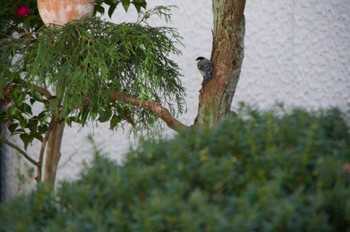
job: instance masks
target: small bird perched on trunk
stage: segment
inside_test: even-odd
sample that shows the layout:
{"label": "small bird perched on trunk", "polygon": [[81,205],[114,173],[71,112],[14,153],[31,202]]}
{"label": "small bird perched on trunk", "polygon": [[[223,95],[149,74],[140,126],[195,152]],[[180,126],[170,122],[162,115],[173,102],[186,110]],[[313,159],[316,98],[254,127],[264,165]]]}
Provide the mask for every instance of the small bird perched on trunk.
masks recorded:
{"label": "small bird perched on trunk", "polygon": [[212,66],[211,61],[205,58],[200,56],[195,60],[198,61],[197,66],[199,70],[202,75],[204,80],[207,80],[211,78],[212,72]]}

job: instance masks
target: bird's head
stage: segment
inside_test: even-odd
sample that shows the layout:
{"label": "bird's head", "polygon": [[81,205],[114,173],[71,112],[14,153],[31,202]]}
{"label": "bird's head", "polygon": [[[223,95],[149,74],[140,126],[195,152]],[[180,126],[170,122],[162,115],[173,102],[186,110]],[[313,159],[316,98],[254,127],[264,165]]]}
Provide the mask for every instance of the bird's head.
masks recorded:
{"label": "bird's head", "polygon": [[205,59],[204,57],[200,56],[196,58],[196,61],[199,61]]}

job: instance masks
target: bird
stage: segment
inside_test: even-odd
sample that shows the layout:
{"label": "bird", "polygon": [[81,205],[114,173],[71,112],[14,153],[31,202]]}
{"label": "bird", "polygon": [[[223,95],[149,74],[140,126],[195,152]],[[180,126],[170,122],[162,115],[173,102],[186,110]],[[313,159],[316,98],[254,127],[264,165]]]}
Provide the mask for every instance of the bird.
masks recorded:
{"label": "bird", "polygon": [[197,58],[196,61],[198,61],[197,66],[197,67],[202,75],[204,80],[207,80],[211,78],[212,72],[212,66],[211,61],[204,57],[201,56]]}

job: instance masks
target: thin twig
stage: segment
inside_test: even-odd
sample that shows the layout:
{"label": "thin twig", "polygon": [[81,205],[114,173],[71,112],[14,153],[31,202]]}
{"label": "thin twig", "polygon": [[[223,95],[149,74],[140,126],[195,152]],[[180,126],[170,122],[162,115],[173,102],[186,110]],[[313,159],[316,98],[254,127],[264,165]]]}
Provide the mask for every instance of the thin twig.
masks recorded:
{"label": "thin twig", "polygon": [[70,163],[73,158],[77,155],[78,155],[77,151],[74,152],[70,155],[68,157],[64,162],[59,165],[58,169],[60,169],[64,167],[69,163]]}

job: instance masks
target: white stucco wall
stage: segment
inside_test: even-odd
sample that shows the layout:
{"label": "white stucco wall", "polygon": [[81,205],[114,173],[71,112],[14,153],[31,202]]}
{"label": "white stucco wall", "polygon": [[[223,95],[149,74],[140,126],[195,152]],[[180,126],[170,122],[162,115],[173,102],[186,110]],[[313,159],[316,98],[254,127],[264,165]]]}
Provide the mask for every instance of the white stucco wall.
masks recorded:
{"label": "white stucco wall", "polygon": [[350,100],[350,2],[341,0],[329,1],[324,0],[298,1],[265,1],[248,1],[246,11],[247,28],[246,39],[246,54],[243,66],[242,74],[235,101],[247,101],[262,107],[269,107],[276,101],[281,101],[288,105],[312,108],[338,106],[344,109]]}
{"label": "white stucco wall", "polygon": [[[241,76],[233,103],[232,109],[236,109],[240,101],[246,102],[262,109],[274,106],[276,102],[283,102],[286,107],[322,108],[337,106],[345,110],[349,109],[350,97],[350,2],[345,0],[311,0],[307,1],[297,0],[269,1],[265,0],[247,0],[245,13],[246,19],[245,54]],[[202,56],[210,57],[211,51],[211,39],[212,17],[210,0],[194,0],[190,1],[176,0],[171,1],[163,0],[151,0],[149,6],[170,4],[177,5],[178,9],[173,10],[173,19],[169,26],[177,27],[184,40],[183,56],[174,58],[180,65],[184,76],[182,80],[186,88],[188,112],[178,119],[191,126],[196,115],[198,102],[198,92],[201,86],[201,77],[196,68],[195,57]],[[89,160],[91,156],[91,146],[86,138],[89,134],[93,135],[96,143],[114,159],[121,160],[123,155],[132,143],[126,135],[120,131],[112,132],[108,130],[108,125],[102,125],[97,127],[75,128],[66,128],[64,137],[61,163],[58,173],[58,181],[67,178],[74,178],[79,171],[83,160]],[[133,21],[137,18],[135,12],[130,11],[126,15],[121,8],[113,17],[113,22]],[[159,18],[151,21],[151,25],[165,25]],[[163,133],[168,136],[174,133],[166,128]]]}

